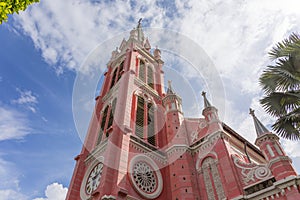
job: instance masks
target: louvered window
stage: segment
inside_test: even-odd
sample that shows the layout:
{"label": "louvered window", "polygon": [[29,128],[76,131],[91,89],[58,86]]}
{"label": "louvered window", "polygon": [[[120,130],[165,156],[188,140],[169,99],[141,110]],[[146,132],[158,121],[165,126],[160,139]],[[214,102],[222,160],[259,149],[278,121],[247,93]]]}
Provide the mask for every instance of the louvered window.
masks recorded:
{"label": "louvered window", "polygon": [[136,135],[140,138],[143,138],[144,132],[143,128],[144,126],[144,99],[142,97],[138,97],[137,107],[136,114],[136,126],[135,131]]}
{"label": "louvered window", "polygon": [[150,103],[148,103],[147,108],[148,114],[147,112],[147,117],[148,137],[147,139],[149,143],[155,146],[156,144],[154,130],[154,114],[153,105]]}
{"label": "louvered window", "polygon": [[[114,115],[116,104],[117,99],[115,98],[113,101],[111,106],[106,106],[103,112],[101,121],[99,133],[97,141],[97,143],[98,145],[101,141],[104,133],[106,133],[106,137],[108,137],[109,136],[107,130],[108,129],[112,126],[114,118]],[[107,122],[107,126],[105,129],[106,121]],[[109,109],[110,107],[110,111],[108,114]]]}
{"label": "louvered window", "polygon": [[118,77],[117,82],[121,77],[123,72],[124,66],[124,61],[120,64],[119,69]]}
{"label": "louvered window", "polygon": [[111,108],[109,117],[108,122],[108,126],[106,127],[110,128],[112,126],[114,118],[114,113],[116,105],[116,99],[114,99],[112,103],[112,107]]}
{"label": "louvered window", "polygon": [[148,85],[152,88],[154,89],[154,76],[153,69],[149,66],[146,67],[145,62],[141,60],[140,59],[139,72],[139,79],[146,83]]}
{"label": "louvered window", "polygon": [[109,106],[108,108],[108,106],[104,109],[101,122],[100,127],[98,138],[97,143],[98,144],[101,142],[104,131],[106,120]]}
{"label": "louvered window", "polygon": [[136,116],[135,133],[138,137],[144,140],[145,139],[149,144],[156,145],[155,132],[155,122],[153,104],[151,103],[146,103],[142,97],[138,97],[137,104]]}
{"label": "louvered window", "polygon": [[145,63],[142,61],[140,61],[139,72],[139,77],[143,82],[147,81],[145,79],[146,68],[145,70]]}
{"label": "louvered window", "polygon": [[152,88],[154,88],[153,71],[152,69],[149,65],[147,69],[148,70],[147,73],[147,84]]}
{"label": "louvered window", "polygon": [[118,68],[116,68],[113,74],[112,81],[111,79],[111,84],[110,88],[112,88],[114,86],[117,74],[118,70]]}

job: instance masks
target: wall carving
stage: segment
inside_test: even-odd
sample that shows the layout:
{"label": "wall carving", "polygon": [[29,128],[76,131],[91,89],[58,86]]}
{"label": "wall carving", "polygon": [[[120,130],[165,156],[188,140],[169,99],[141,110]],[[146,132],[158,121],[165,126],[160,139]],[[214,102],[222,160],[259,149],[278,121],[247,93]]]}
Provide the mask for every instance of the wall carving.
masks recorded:
{"label": "wall carving", "polygon": [[239,168],[241,169],[241,173],[243,177],[243,181],[246,185],[247,184],[251,181],[255,182],[257,180],[262,180],[271,177],[271,172],[269,168],[265,165],[259,165],[252,163],[247,163],[243,161],[236,155],[232,155],[233,160],[235,165]]}
{"label": "wall carving", "polygon": [[[209,200],[213,200],[216,199],[215,196],[214,190],[215,190],[217,195],[217,199],[226,199],[226,195],[225,195],[222,183],[219,172],[217,166],[217,160],[212,158],[213,157],[206,157],[202,164],[202,170],[204,178],[204,182],[205,184],[208,197]],[[214,183],[214,187],[213,185],[212,183]]]}

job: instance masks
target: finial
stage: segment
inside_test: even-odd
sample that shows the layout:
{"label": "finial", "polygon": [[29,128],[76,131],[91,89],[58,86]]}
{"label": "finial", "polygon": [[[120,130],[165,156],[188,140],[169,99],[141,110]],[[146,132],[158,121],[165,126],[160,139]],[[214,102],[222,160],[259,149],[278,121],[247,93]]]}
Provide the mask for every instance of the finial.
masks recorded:
{"label": "finial", "polygon": [[172,82],[171,80],[168,80],[168,86],[167,93],[170,94],[174,94],[174,92],[172,88],[172,84],[171,86]]}
{"label": "finial", "polygon": [[249,111],[250,111],[249,114],[252,115],[254,122],[255,127],[258,138],[259,137],[269,132],[269,131],[258,119],[255,115],[254,112],[254,110],[250,108]]}
{"label": "finial", "polygon": [[137,28],[140,28],[141,27],[141,23],[142,19],[141,17],[138,22],[138,24]]}
{"label": "finial", "polygon": [[168,87],[171,88],[171,85],[172,81],[170,80],[168,80]]}
{"label": "finial", "polygon": [[202,95],[204,99],[204,108],[212,107],[210,103],[207,99],[206,96],[206,92],[204,91],[202,91]]}
{"label": "finial", "polygon": [[256,111],[251,108],[249,108],[249,114],[253,116],[254,117],[255,117],[255,113],[254,112]]}

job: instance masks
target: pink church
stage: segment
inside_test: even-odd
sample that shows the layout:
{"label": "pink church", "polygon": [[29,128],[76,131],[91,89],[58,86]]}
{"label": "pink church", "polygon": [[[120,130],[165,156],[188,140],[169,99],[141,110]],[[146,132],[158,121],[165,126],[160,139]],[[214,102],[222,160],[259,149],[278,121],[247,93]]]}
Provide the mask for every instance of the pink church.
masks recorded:
{"label": "pink church", "polygon": [[253,110],[249,110],[254,121],[257,137],[254,146],[223,122],[219,120],[218,111],[208,100],[203,92],[204,107],[202,112],[203,118],[184,118],[182,110],[182,99],[176,93],[169,82],[166,92],[164,88],[163,60],[161,58],[161,51],[157,48],[151,53],[151,45],[144,35],[140,21],[138,26],[130,32],[129,40],[123,40],[118,50],[112,52],[112,56],[107,65],[107,69],[101,91],[97,98],[93,114],[82,151],[75,159],[76,163],[66,200],[113,200],[118,199],[135,200],[146,199],[169,200],[222,200],[229,199],[240,200],[253,199],[270,200],[274,199],[283,200],[295,200],[300,199],[300,177],[296,173],[291,163],[291,159],[285,153],[276,135],[267,130],[255,115]]}

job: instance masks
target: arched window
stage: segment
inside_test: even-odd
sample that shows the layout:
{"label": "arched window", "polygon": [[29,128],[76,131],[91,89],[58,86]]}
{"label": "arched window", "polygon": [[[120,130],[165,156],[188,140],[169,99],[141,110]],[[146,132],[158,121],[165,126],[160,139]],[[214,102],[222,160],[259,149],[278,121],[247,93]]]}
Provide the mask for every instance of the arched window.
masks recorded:
{"label": "arched window", "polygon": [[98,145],[101,141],[104,133],[105,134],[107,138],[109,136],[107,130],[108,129],[112,126],[114,118],[114,115],[116,104],[117,99],[115,98],[112,103],[111,105],[107,105],[104,110],[102,114],[101,122],[100,124],[100,128],[98,136],[97,143]]}
{"label": "arched window", "polygon": [[117,80],[118,82],[121,77],[123,73],[124,67],[124,61],[122,61],[119,67],[119,69],[118,78]]}
{"label": "arched window", "polygon": [[147,119],[148,133],[147,131],[148,136],[147,139],[149,143],[155,146],[156,142],[155,139],[154,120],[154,111],[153,104],[149,103],[147,105]]}
{"label": "arched window", "polygon": [[152,70],[151,66],[146,67],[145,62],[141,60],[140,59],[139,72],[139,79],[146,83],[148,85],[152,88],[154,89],[154,77],[153,68]]}
{"label": "arched window", "polygon": [[111,82],[110,89],[119,81],[123,73],[124,69],[124,61],[122,61],[118,67],[116,67],[113,73],[112,79]]}
{"label": "arched window", "polygon": [[144,124],[144,99],[142,97],[138,97],[137,103],[136,118],[136,122],[135,133],[138,137],[143,139],[144,133],[143,134],[144,130],[143,132]]}
{"label": "arched window", "polygon": [[139,96],[138,95],[137,102],[136,112],[135,131],[135,135],[140,138],[146,141],[150,144],[155,146],[156,145],[155,132],[155,119],[153,105],[152,103],[145,102],[144,98]]}
{"label": "arched window", "polygon": [[116,99],[114,99],[111,106],[110,114],[108,120],[108,125],[107,126],[108,128],[112,126],[114,117],[114,113],[116,105]]}
{"label": "arched window", "polygon": [[139,75],[140,81],[141,79],[144,83],[145,81],[145,74],[146,72],[145,65],[144,61],[140,61],[139,71]]}
{"label": "arched window", "polygon": [[111,84],[110,88],[112,88],[114,86],[117,74],[118,70],[118,69],[117,67],[114,71],[111,82]]}
{"label": "arched window", "polygon": [[152,68],[149,66],[148,65],[147,76],[147,84],[152,88],[154,88],[154,85],[153,72]]}
{"label": "arched window", "polygon": [[216,160],[211,157],[206,157],[202,164],[202,168],[205,186],[208,197],[209,200],[222,199],[226,199],[221,180],[217,166],[216,161]]}

